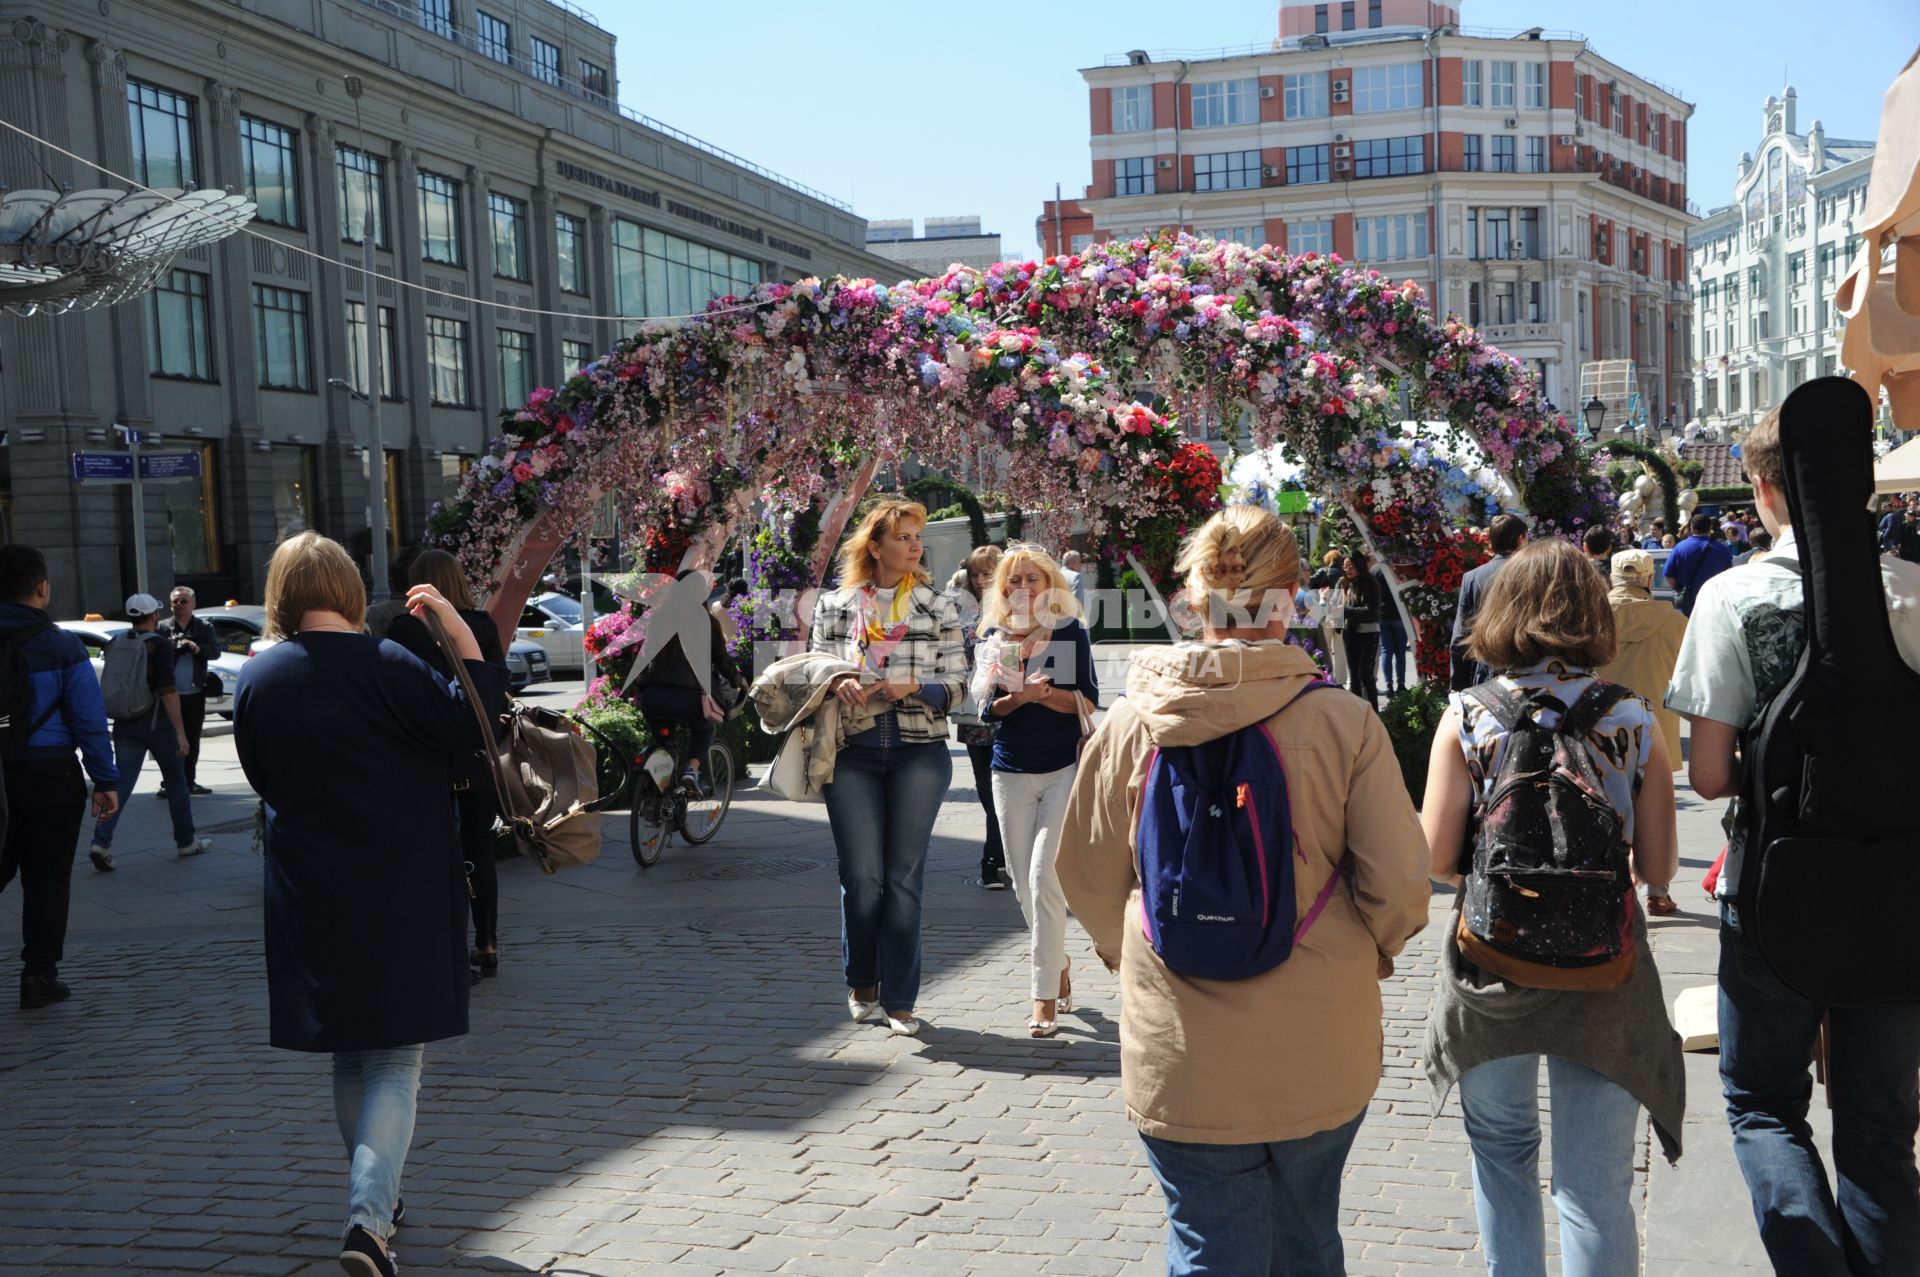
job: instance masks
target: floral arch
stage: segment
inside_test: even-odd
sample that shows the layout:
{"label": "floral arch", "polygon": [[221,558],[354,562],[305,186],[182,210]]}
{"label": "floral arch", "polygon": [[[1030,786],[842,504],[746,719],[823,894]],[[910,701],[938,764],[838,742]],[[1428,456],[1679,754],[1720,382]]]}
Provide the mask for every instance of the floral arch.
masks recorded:
{"label": "floral arch", "polygon": [[[621,492],[634,526],[674,530],[704,567],[749,516],[780,526],[824,504],[812,575],[817,581],[846,516],[882,464],[909,458],[962,475],[976,489],[996,492],[1056,534],[1081,521],[1097,540],[1180,508],[1181,495],[1167,477],[1184,443],[1176,423],[1204,414],[1247,424],[1257,447],[1282,446],[1319,490],[1339,500],[1399,580],[1401,598],[1423,629],[1419,665],[1429,674],[1445,669],[1439,618],[1450,618],[1459,575],[1480,556],[1444,499],[1445,473],[1391,425],[1406,417],[1446,422],[1512,484],[1538,526],[1570,533],[1610,515],[1612,495],[1524,368],[1456,321],[1435,318],[1418,288],[1314,254],[1300,256],[1180,235],[1099,245],[1083,254],[971,269],[893,286],[845,278],[759,286],[746,299],[722,298],[695,320],[645,325],[558,388],[537,390],[433,522],[437,538],[457,553],[495,615],[511,625],[553,551],[583,531],[601,494]],[[1132,399],[1148,389],[1165,415]]]}

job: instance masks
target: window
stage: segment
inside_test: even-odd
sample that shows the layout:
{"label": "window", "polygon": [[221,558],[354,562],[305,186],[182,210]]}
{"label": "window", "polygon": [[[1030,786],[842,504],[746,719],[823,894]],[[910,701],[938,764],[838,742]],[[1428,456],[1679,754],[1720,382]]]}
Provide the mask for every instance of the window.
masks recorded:
{"label": "window", "polygon": [[557,252],[557,284],[562,291],[582,295],[589,293],[587,281],[587,251],[585,229],[582,219],[563,213],[555,213],[555,229]]}
{"label": "window", "polygon": [[1112,93],[1112,131],[1116,133],[1147,131],[1153,128],[1152,85],[1130,85],[1113,88]]}
{"label": "window", "polygon": [[613,223],[612,248],[616,303],[622,316],[643,316],[694,313],[710,298],[749,291],[760,279],[760,263],[618,218]]}
{"label": "window", "polygon": [[1094,241],[1094,236],[1090,234],[1082,234],[1070,236],[1070,252],[1077,255],[1085,253],[1092,245]]}
{"label": "window", "polygon": [[1765,368],[1757,368],[1751,371],[1751,403],[1756,411],[1771,403],[1769,394],[1768,373]]}
{"label": "window", "polygon": [[298,227],[302,224],[296,153],[296,133],[271,123],[242,115],[239,128],[242,166],[247,194],[257,205],[255,217],[260,220],[289,227]]}
{"label": "window", "polygon": [[218,507],[218,466],[216,444],[199,444],[201,471],[198,481],[176,484],[165,502],[173,567],[175,577],[216,573],[222,568],[220,527]]}
{"label": "window", "polygon": [[574,339],[563,339],[562,343],[563,365],[569,377],[593,362],[594,358],[591,347],[588,342]]}
{"label": "window", "polygon": [[475,456],[443,452],[440,458],[440,474],[445,502],[451,502],[457,499],[476,460]]}
{"label": "window", "polygon": [[1424,256],[1428,253],[1427,212],[1356,218],[1355,227],[1355,256],[1357,261],[1366,263],[1400,261]]}
{"label": "window", "polygon": [[524,406],[533,389],[533,339],[530,333],[500,328],[496,334],[496,346],[501,402],[504,408],[511,410]]}
{"label": "window", "polygon": [[1483,80],[1483,62],[1479,60],[1468,60],[1463,62],[1463,104],[1469,106],[1480,106],[1484,105]]}
{"label": "window", "polygon": [[449,39],[454,38],[455,30],[452,21],[451,0],[419,0],[419,23],[424,29]]}
{"label": "window", "polygon": [[1341,7],[1341,30],[1346,31],[1354,30],[1356,26],[1356,7],[1355,0],[1343,0]]}
{"label": "window", "polygon": [[1624,133],[1624,97],[1617,91],[1610,91],[1612,130],[1617,133]]}
{"label": "window", "polygon": [[1462,137],[1463,146],[1462,170],[1469,172],[1482,171],[1482,139],[1480,135],[1467,134]]}
{"label": "window", "polygon": [[1526,139],[1525,167],[1523,171],[1531,173],[1540,173],[1548,171],[1547,145],[1545,136],[1533,136]]}
{"label": "window", "polygon": [[1260,152],[1255,150],[1196,155],[1195,159],[1195,191],[1200,192],[1247,188],[1258,186],[1260,177]]}
{"label": "window", "polygon": [[1286,164],[1285,172],[1287,184],[1323,183],[1329,181],[1329,145],[1322,145],[1286,148],[1285,156]]}
{"label": "window", "polygon": [[1509,208],[1490,208],[1469,209],[1470,250],[1476,247],[1472,243],[1474,227],[1479,227],[1477,251],[1469,252],[1472,257],[1494,259],[1505,258],[1509,255],[1511,243],[1511,218]]}
{"label": "window", "polygon": [[588,92],[604,98],[609,94],[609,79],[607,69],[589,60],[583,58],[578,60],[578,70],[581,87]]}
{"label": "window", "polygon": [[1581,291],[1577,296],[1577,320],[1576,325],[1579,351],[1585,353],[1589,351],[1591,330],[1588,309],[1588,295]]}
{"label": "window", "polygon": [[[365,303],[349,299],[345,304],[347,337],[346,350],[349,368],[348,380],[357,392],[365,395],[368,383],[366,372],[367,341]],[[398,399],[396,381],[400,361],[394,308],[383,306],[379,309],[380,394],[384,400],[393,401]]]}
{"label": "window", "polygon": [[1207,127],[1254,123],[1258,117],[1258,79],[1249,78],[1203,83],[1194,85],[1192,101],[1193,127]]}
{"label": "window", "polygon": [[431,402],[438,405],[462,407],[472,406],[468,370],[468,325],[466,321],[429,316],[427,326]]}
{"label": "window", "polygon": [[1737,273],[1729,273],[1725,278],[1725,292],[1729,308],[1738,306],[1741,300],[1741,281]]}
{"label": "window", "polygon": [[1547,104],[1547,64],[1537,63],[1527,63],[1525,75],[1525,106],[1529,108],[1545,108]]}
{"label": "window", "polygon": [[1806,269],[1806,255],[1803,251],[1790,255],[1788,259],[1790,286],[1797,287],[1805,283]]}
{"label": "window", "polygon": [[1512,108],[1516,105],[1515,90],[1516,63],[1509,61],[1495,61],[1490,64],[1490,76],[1489,80],[1490,96],[1489,106],[1496,108]]}
{"label": "window", "polygon": [[148,302],[149,370],[151,375],[202,381],[214,381],[211,353],[207,275],[195,272],[173,269],[153,286]]}
{"label": "window", "polygon": [[369,208],[371,209],[376,248],[390,248],[385,205],[385,159],[341,145],[336,151],[336,163],[339,229],[342,240],[357,244],[362,242]]}
{"label": "window", "polygon": [[417,178],[422,257],[428,260],[457,266],[462,264],[459,213],[460,184],[453,179],[421,169]]}
{"label": "window", "polygon": [[1481,285],[1477,282],[1468,284],[1468,325],[1478,327],[1481,323]]}
{"label": "window", "polygon": [[1261,247],[1265,242],[1263,227],[1252,225],[1218,227],[1204,232],[1220,242],[1234,242],[1250,247]]}
{"label": "window", "polygon": [[1356,114],[1422,106],[1422,63],[1401,63],[1389,65],[1356,68],[1353,73],[1353,109]]}
{"label": "window", "polygon": [[512,58],[511,28],[509,23],[482,11],[476,10],[477,35],[476,42],[476,51],[482,55],[499,62],[511,64]]}
{"label": "window", "polygon": [[1731,413],[1736,413],[1742,411],[1742,379],[1737,373],[1726,377],[1727,401],[1727,410]]}
{"label": "window", "polygon": [[530,37],[532,75],[549,84],[558,85],[561,81],[560,69],[562,52],[560,48],[538,37]]}
{"label": "window", "polygon": [[256,338],[256,361],[262,388],[313,390],[309,353],[309,298],[307,292],[255,284],[252,293]]}
{"label": "window", "polygon": [[1369,0],[1368,9],[1368,20],[1367,25],[1370,29],[1382,27],[1383,23],[1383,5],[1382,0]]}
{"label": "window", "polygon": [[196,157],[193,99],[130,78],[126,83],[133,166],[132,176],[148,187],[196,189],[199,185]]}
{"label": "window", "polygon": [[1424,139],[1418,136],[1361,141],[1353,144],[1354,172],[1356,177],[1361,178],[1422,173],[1424,166]]}
{"label": "window", "polygon": [[1718,383],[1716,379],[1709,377],[1704,380],[1702,388],[1702,416],[1712,416],[1718,412]]}
{"label": "window", "polygon": [[1527,286],[1527,323],[1544,323],[1543,284],[1538,281],[1530,281]]}
{"label": "window", "polygon": [[1574,112],[1576,119],[1586,118],[1585,84],[1588,77],[1575,73],[1574,78]]}
{"label": "window", "polygon": [[1652,146],[1654,150],[1661,153],[1665,153],[1665,115],[1656,115],[1652,122]]}
{"label": "window", "polygon": [[524,281],[530,278],[527,247],[527,206],[524,202],[499,193],[489,193],[488,206],[493,252],[493,268],[496,276]]}
{"label": "window", "polygon": [[[313,527],[315,518],[314,501],[317,489],[315,478],[316,468],[313,448],[300,445],[276,444],[271,447],[271,477],[276,541],[282,541]],[[247,643],[239,644],[239,655],[247,651]]]}
{"label": "window", "polygon": [[1788,362],[1786,389],[1790,390],[1797,387],[1806,380],[1807,361],[1803,358],[1796,358]]}
{"label": "window", "polygon": [[1516,171],[1516,139],[1509,135],[1493,135],[1491,139],[1491,156],[1490,171],[1497,172],[1511,173]]}
{"label": "window", "polygon": [[1140,157],[1115,161],[1115,196],[1155,194],[1155,180],[1152,157]]}
{"label": "window", "polygon": [[1492,299],[1494,304],[1493,323],[1497,325],[1510,325],[1516,322],[1516,286],[1513,281],[1494,284],[1492,291]]}
{"label": "window", "polygon": [[1324,117],[1329,114],[1328,77],[1325,71],[1284,76],[1284,113],[1287,120]]}
{"label": "window", "polygon": [[1330,219],[1292,222],[1288,227],[1288,251],[1296,255],[1308,253],[1329,254],[1333,252],[1333,223]]}
{"label": "window", "polygon": [[1522,256],[1532,259],[1541,258],[1540,216],[1541,210],[1537,207],[1524,207],[1518,210],[1518,224],[1519,240]]}
{"label": "window", "polygon": [[1316,4],[1314,10],[1315,34],[1326,34],[1329,30],[1328,4]]}

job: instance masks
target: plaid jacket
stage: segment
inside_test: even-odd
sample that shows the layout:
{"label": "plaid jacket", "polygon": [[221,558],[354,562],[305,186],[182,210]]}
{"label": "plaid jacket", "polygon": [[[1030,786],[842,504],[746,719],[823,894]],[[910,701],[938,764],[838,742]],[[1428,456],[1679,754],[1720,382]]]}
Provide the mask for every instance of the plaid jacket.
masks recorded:
{"label": "plaid jacket", "polygon": [[[916,694],[894,705],[901,739],[917,743],[947,739],[947,710],[959,707],[965,694],[968,664],[960,620],[952,599],[923,584],[914,588],[904,637],[890,648],[878,644],[868,653],[868,662],[888,677],[912,677],[925,684],[939,684],[947,690],[947,708],[936,709]],[[859,586],[823,593],[817,601],[809,641],[809,649],[857,660],[851,639],[863,619]]]}

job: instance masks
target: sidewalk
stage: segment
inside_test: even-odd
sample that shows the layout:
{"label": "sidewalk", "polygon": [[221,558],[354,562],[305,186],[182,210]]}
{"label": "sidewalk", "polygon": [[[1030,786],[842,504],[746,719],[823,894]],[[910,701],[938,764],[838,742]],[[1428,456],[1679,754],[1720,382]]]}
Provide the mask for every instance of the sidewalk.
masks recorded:
{"label": "sidewalk", "polygon": [[[837,891],[824,810],[742,794],[715,845],[671,848],[653,871],[632,865],[620,816],[598,864],[545,880],[525,861],[502,865],[502,974],[475,989],[471,1036],[431,1047],[398,1249],[406,1271],[596,1275],[780,1272],[835,1277],[906,1270],[1099,1277],[1164,1272],[1162,1203],[1119,1099],[1116,989],[1077,930],[1069,941],[1081,1010],[1048,1042],[1025,1038],[1024,938],[1014,897],[973,886],[981,816],[961,768],[937,825],[927,880],[927,1034],[914,1041],[846,1022],[838,976]],[[225,736],[208,740],[202,777],[220,792],[195,810],[217,848],[195,861],[173,858],[163,806],[143,789],[115,840],[119,872],[97,876],[80,856],[68,964],[73,1000],[32,1014],[2,1008],[0,1274],[330,1273],[346,1187],[324,1059],[267,1049],[253,810]],[[1435,1118],[1418,1058],[1439,927],[1428,928],[1387,985],[1386,1075],[1349,1167],[1344,1205],[1351,1273],[1375,1277],[1482,1271],[1458,1103]],[[1691,1057],[1687,1157],[1644,1176],[1647,1273],[1659,1276],[1765,1272],[1729,1149],[1710,1055]],[[1720,843],[1712,812],[1693,802],[1681,815],[1686,868],[1675,892],[1689,915],[1653,924],[1669,992],[1710,978],[1715,937],[1694,884]],[[17,935],[18,893],[0,893],[0,934]]]}

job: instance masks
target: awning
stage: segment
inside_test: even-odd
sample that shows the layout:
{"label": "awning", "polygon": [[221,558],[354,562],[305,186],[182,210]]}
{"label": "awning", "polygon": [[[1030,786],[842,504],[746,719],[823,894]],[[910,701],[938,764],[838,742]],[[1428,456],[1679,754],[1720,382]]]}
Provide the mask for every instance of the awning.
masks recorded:
{"label": "awning", "polygon": [[1877,495],[1908,491],[1920,491],[1920,436],[1901,445],[1876,461],[1874,490]]}

